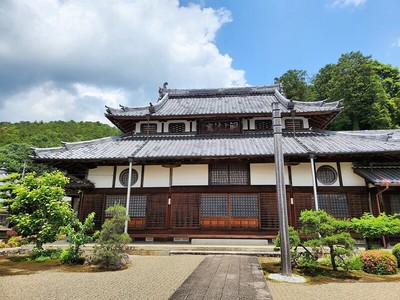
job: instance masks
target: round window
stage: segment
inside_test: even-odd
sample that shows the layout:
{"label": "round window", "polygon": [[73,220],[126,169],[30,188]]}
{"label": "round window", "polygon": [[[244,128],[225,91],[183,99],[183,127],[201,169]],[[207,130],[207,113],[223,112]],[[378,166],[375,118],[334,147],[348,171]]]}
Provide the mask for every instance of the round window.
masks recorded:
{"label": "round window", "polygon": [[[119,180],[122,186],[126,187],[128,186],[129,170],[130,169],[125,169],[120,173]],[[133,186],[138,180],[138,173],[136,170],[132,169],[132,171],[131,186]]]}
{"label": "round window", "polygon": [[337,174],[336,170],[332,167],[327,165],[324,165],[318,168],[316,176],[319,182],[325,185],[331,185],[335,183],[337,179]]}

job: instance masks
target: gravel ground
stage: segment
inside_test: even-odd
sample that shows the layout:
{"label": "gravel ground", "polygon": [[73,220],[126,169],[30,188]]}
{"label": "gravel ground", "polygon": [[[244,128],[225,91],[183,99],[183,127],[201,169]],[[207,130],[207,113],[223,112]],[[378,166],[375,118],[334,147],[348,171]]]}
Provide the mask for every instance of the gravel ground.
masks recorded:
{"label": "gravel ground", "polygon": [[157,300],[168,299],[174,292],[201,262],[205,256],[193,256],[183,255],[181,256],[131,256],[132,266],[126,270],[111,272],[79,273],[55,271],[44,271],[29,275],[4,276],[0,278],[0,299],[28,299],[32,300],[37,299],[123,299],[153,299]]}
{"label": "gravel ground", "polygon": [[295,284],[267,281],[267,284],[270,290],[274,300],[295,300],[303,299],[312,300],[316,299],[321,300],[348,300],[356,300],[360,299],[364,300],[393,299],[399,299],[400,295],[400,283],[398,282],[361,283],[339,283],[317,284],[312,285],[308,284]]}

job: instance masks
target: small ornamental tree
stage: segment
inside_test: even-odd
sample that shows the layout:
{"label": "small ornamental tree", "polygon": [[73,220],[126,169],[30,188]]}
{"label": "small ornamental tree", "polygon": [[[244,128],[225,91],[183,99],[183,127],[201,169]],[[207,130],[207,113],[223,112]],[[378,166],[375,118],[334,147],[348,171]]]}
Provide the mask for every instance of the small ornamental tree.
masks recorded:
{"label": "small ornamental tree", "polygon": [[377,238],[387,235],[394,235],[400,233],[400,214],[390,215],[386,215],[386,213],[382,213],[376,217],[369,213],[365,213],[362,217],[358,218],[354,218],[351,220],[352,224],[352,229],[363,236],[366,241],[367,245],[367,249],[371,249],[370,239]]}
{"label": "small ornamental tree", "polygon": [[82,261],[81,256],[83,253],[82,246],[94,240],[93,236],[88,235],[88,231],[92,230],[94,226],[94,219],[95,213],[93,212],[88,215],[83,223],[76,219],[75,219],[74,223],[67,225],[60,230],[67,235],[67,241],[69,244],[69,248],[63,251],[61,255],[61,260],[63,263],[72,264],[80,263]]}
{"label": "small ornamental tree", "polygon": [[341,255],[348,254],[354,249],[355,241],[350,235],[349,231],[351,227],[350,221],[337,219],[322,210],[315,211],[313,210],[306,210],[301,212],[300,218],[301,226],[301,232],[304,234],[310,234],[315,235],[315,237],[305,242],[305,245],[314,248],[324,246],[328,247],[333,270],[337,270],[336,258],[341,258]]}
{"label": "small ornamental tree", "polygon": [[99,264],[103,269],[119,269],[129,261],[124,261],[123,254],[127,244],[131,241],[131,239],[128,234],[124,232],[125,221],[129,219],[123,206],[119,205],[115,205],[108,208],[106,212],[112,215],[112,219],[107,219],[103,224],[97,242],[97,244],[94,248],[94,262]]}
{"label": "small ornamental tree", "polygon": [[53,242],[57,240],[57,235],[60,231],[61,227],[66,226],[72,222],[74,218],[74,212],[68,202],[63,200],[64,195],[64,187],[68,180],[61,172],[52,172],[38,176],[34,173],[27,174],[24,178],[20,178],[19,175],[11,175],[10,180],[6,185],[7,187],[6,195],[7,195],[6,203],[9,207],[9,219],[15,230],[23,237],[28,239],[28,241],[35,243],[35,250],[39,252],[43,251],[43,244]]}

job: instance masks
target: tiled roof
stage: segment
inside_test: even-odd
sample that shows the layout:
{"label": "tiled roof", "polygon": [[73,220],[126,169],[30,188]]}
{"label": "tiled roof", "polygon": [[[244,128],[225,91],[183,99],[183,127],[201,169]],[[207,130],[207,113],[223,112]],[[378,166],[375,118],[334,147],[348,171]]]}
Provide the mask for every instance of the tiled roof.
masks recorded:
{"label": "tiled roof", "polygon": [[[44,161],[75,160],[86,160],[90,161],[101,160],[115,160],[133,157],[138,160],[154,159],[170,159],[193,158],[193,159],[227,157],[261,157],[274,155],[274,141],[272,133],[250,133],[241,135],[221,136],[181,135],[152,135],[147,138],[143,136],[126,134],[114,137],[79,143],[66,143],[62,148],[34,149],[34,159]],[[327,132],[305,131],[307,132],[298,132],[294,138],[292,133],[283,133],[283,151],[286,156],[304,156],[312,152],[320,156],[337,154],[342,155],[348,154],[387,153],[393,153],[400,154],[400,141],[389,141],[363,137],[349,136]]]}
{"label": "tiled roof", "polygon": [[381,186],[392,185],[400,185],[400,166],[359,166],[353,168],[355,173],[359,175],[375,185]]}
{"label": "tiled roof", "polygon": [[[188,116],[211,115],[236,114],[259,114],[272,113],[272,102],[278,101],[281,105],[282,113],[289,112],[288,105],[291,101],[287,99],[279,92],[279,85],[271,85],[269,86],[233,88],[213,89],[173,90],[169,89],[163,90],[163,96],[161,100],[153,105],[154,111],[151,117],[164,116]],[[341,111],[341,105],[339,101],[328,103],[324,101],[312,102],[292,101],[296,113],[324,112]],[[110,119],[114,117],[143,117],[149,114],[149,106],[144,107],[135,107],[107,108],[106,116]]]}

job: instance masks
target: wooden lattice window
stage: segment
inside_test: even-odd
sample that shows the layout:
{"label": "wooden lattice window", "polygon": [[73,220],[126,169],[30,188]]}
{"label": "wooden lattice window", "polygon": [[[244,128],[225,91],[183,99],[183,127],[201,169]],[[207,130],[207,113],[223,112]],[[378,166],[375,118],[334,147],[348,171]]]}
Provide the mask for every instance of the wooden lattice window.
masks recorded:
{"label": "wooden lattice window", "polygon": [[324,166],[319,167],[317,171],[316,176],[319,182],[325,185],[330,185],[334,184],[337,180],[337,174],[336,170],[332,167],[327,165],[322,165]]}
{"label": "wooden lattice window", "polygon": [[220,163],[216,164],[211,164],[209,167],[209,177],[210,185],[249,185],[250,179],[250,173],[248,164],[240,163]]}
{"label": "wooden lattice window", "polygon": [[285,122],[285,129],[288,130],[293,130],[293,127],[295,130],[299,130],[304,129],[303,120],[301,119],[286,119]]}
{"label": "wooden lattice window", "polygon": [[[129,213],[130,217],[145,217],[146,215],[146,195],[135,195],[130,197],[129,208]],[[107,195],[106,200],[106,205],[105,209],[114,205],[119,204],[125,207],[126,207],[126,195]],[[112,217],[112,214],[106,212],[105,215],[107,217]]]}
{"label": "wooden lattice window", "polygon": [[133,195],[135,196],[131,196],[131,199],[129,205],[129,213],[130,217],[145,217],[146,215],[146,195]]}
{"label": "wooden lattice window", "polygon": [[258,217],[258,209],[259,211],[258,202],[258,195],[256,194],[231,194],[230,199],[230,215],[233,217]]}
{"label": "wooden lattice window", "polygon": [[185,132],[185,123],[170,123],[168,126],[168,131],[171,133],[181,133]]}
{"label": "wooden lattice window", "polygon": [[263,131],[272,130],[272,120],[255,120],[255,130],[259,131]]}
{"label": "wooden lattice window", "polygon": [[[127,187],[128,185],[129,173],[129,169],[125,169],[120,173],[119,180],[122,186]],[[138,177],[139,177],[138,173],[136,170],[132,169],[131,186],[132,186],[138,181]]]}
{"label": "wooden lattice window", "polygon": [[152,134],[156,134],[157,132],[157,124],[153,123],[145,123],[140,125],[140,130],[142,134],[147,134],[151,135]]}
{"label": "wooden lattice window", "polygon": [[220,217],[227,216],[228,214],[228,195],[226,194],[202,194],[200,197],[200,212],[202,217]]}
{"label": "wooden lattice window", "polygon": [[349,207],[346,194],[320,194],[319,193],[318,198],[319,209],[324,210],[328,213],[335,217],[350,217],[349,211]]}
{"label": "wooden lattice window", "polygon": [[390,212],[391,214],[400,213],[400,195],[398,194],[390,194],[389,197],[390,207],[391,211]]}
{"label": "wooden lattice window", "polygon": [[[107,195],[106,198],[106,204],[105,209],[118,204],[124,206],[122,207],[126,207],[126,199],[127,197],[123,195]],[[108,212],[105,212],[105,216],[108,217],[112,217],[112,214]]]}

